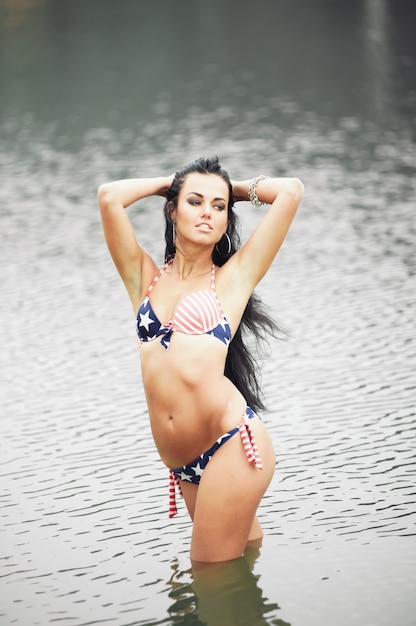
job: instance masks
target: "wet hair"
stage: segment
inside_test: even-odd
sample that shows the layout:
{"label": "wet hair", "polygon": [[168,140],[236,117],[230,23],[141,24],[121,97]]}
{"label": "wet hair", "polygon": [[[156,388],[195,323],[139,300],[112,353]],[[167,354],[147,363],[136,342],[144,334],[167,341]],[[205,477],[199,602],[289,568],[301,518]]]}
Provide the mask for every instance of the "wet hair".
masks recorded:
{"label": "wet hair", "polygon": [[[277,337],[282,336],[282,331],[268,313],[266,308],[257,295],[253,292],[248,301],[239,326],[230,344],[225,365],[225,374],[243,395],[248,405],[256,412],[266,408],[263,399],[260,382],[260,372],[258,367],[259,357],[264,355],[264,348],[270,336]],[[229,238],[223,237],[214,247],[212,255],[213,264],[221,267],[241,246],[240,228],[238,216],[233,209],[234,202],[232,186],[229,175],[220,165],[217,157],[201,157],[176,172],[171,186],[166,193],[166,202],[164,207],[165,223],[165,261],[172,259],[176,252],[174,237],[174,229],[171,215],[172,209],[176,208],[179,193],[187,176],[192,173],[209,174],[216,174],[225,181],[229,189],[228,212],[228,224],[226,232]]]}

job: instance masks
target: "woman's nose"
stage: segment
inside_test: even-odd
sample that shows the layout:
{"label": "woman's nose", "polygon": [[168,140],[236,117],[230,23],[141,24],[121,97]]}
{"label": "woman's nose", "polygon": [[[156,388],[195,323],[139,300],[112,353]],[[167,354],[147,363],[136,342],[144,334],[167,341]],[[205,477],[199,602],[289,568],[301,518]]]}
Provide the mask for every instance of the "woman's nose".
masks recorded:
{"label": "woman's nose", "polygon": [[202,212],[201,210],[202,215],[209,216],[211,215],[211,207],[210,203],[206,202],[207,203],[203,203],[202,208]]}

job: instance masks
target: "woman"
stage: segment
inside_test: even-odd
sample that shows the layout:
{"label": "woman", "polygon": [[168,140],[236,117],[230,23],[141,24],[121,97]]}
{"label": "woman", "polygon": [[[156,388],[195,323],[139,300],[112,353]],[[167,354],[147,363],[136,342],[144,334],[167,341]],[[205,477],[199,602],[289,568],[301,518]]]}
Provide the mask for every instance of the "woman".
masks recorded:
{"label": "woman", "polygon": [[[241,324],[259,334],[274,324],[262,313],[252,295],[253,290],[269,268],[285,237],[302,197],[303,185],[298,179],[257,177],[250,181],[231,181],[216,159],[202,158],[188,165],[173,176],[122,180],[104,184],[97,191],[107,245],[137,314],[137,326],[143,380],[153,437],[161,459],[170,470],[170,515],[176,514],[175,489],[179,488],[193,522],[191,558],[194,562],[214,562],[230,560],[241,556],[248,542],[263,537],[256,514],[257,507],[273,476],[275,461],[273,445],[264,425],[254,411],[261,406],[253,360],[242,340]],[[166,263],[161,269],[138,242],[125,209],[136,201],[152,195],[165,196],[166,240]],[[239,250],[233,202],[249,200],[259,207],[263,202],[271,205],[245,244]]]}

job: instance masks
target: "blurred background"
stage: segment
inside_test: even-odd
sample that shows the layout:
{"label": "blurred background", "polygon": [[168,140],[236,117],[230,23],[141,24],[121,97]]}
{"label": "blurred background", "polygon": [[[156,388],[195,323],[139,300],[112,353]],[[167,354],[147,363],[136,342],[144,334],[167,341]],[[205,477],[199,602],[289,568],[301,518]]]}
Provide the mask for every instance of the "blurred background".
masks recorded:
{"label": "blurred background", "polygon": [[[216,112],[218,108],[235,106],[239,112],[256,108],[259,121],[270,116],[272,121],[278,121],[279,101],[286,101],[293,122],[309,113],[316,115],[332,127],[345,117],[378,124],[385,130],[401,127],[414,116],[415,90],[413,3],[406,0],[354,0],[350,1],[262,0],[255,6],[247,1],[221,3],[215,0],[206,3],[184,0],[175,3],[164,0],[149,2],[125,0],[74,0],[69,3],[41,0],[2,0],[1,76],[2,80],[1,121],[21,123],[31,115],[38,125],[51,124],[60,147],[79,146],[90,129],[138,130],[158,113],[176,121],[183,119],[192,107],[201,107],[205,113]],[[275,114],[268,110],[274,104]]]}
{"label": "blurred background", "polygon": [[[212,0],[208,3],[197,0],[0,0],[0,361],[2,524],[0,531],[1,624],[44,625],[59,620],[65,624],[222,624],[188,567],[190,528],[184,509],[172,523],[167,521],[167,474],[154,452],[141,385],[133,312],[104,245],[95,193],[100,183],[121,177],[169,174],[198,156],[216,154],[234,179],[266,174],[301,177],[306,195],[284,246],[258,291],[288,335],[288,340],[273,342],[264,365],[263,382],[269,412],[264,417],[276,444],[278,463],[275,479],[259,513],[266,533],[264,549],[235,574],[235,587],[221,588],[221,600],[231,611],[227,624],[346,625],[351,623],[413,626],[415,610],[415,384],[414,309],[416,152],[416,4],[411,0]],[[151,198],[130,211],[139,238],[159,262],[163,256],[161,202]],[[244,236],[255,225],[263,211],[243,202],[239,208]]]}

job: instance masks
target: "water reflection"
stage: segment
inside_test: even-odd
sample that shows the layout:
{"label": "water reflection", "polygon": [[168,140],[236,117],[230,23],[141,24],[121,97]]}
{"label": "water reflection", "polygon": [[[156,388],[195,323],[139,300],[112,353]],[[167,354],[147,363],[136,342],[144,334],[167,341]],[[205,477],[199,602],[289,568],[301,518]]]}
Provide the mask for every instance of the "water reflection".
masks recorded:
{"label": "water reflection", "polygon": [[365,72],[368,77],[368,92],[371,99],[371,105],[377,121],[381,121],[386,118],[389,111],[390,97],[391,90],[390,81],[391,70],[390,63],[390,55],[388,39],[388,27],[387,2],[384,0],[366,0],[363,23],[365,35],[363,39],[364,53],[364,62],[367,67]]}
{"label": "water reflection", "polygon": [[[115,3],[111,0],[99,0],[100,11],[95,1],[64,3],[53,0],[0,0],[0,79],[3,83],[0,121],[34,112],[39,122],[56,122],[59,134],[82,138],[87,129],[101,127],[117,128],[121,132],[148,118],[155,107],[179,120],[186,116],[189,105],[215,111],[226,105],[236,105],[258,113],[267,98],[278,97],[294,103],[302,115],[311,110],[332,119],[355,116],[390,126],[398,109],[406,108],[411,118],[410,104],[414,103],[414,36],[405,24],[414,22],[415,4],[382,0],[353,0],[344,4],[321,0],[313,6],[306,0],[293,3],[264,0],[264,8],[256,14],[256,21],[235,18],[250,14],[251,3],[213,0],[206,6],[197,7],[189,0],[182,0],[180,9],[167,0],[160,0],[157,9],[149,3],[125,0]],[[243,45],[254,40],[256,45]]]}
{"label": "water reflection", "polygon": [[172,574],[168,582],[169,596],[174,602],[169,608],[169,623],[196,626],[221,626],[225,625],[254,626],[290,626],[288,622],[276,618],[276,613],[279,609],[278,604],[271,602],[265,597],[259,583],[260,577],[253,572],[257,558],[261,555],[259,547],[252,545],[246,549],[244,556],[231,562],[211,564],[194,564],[190,570],[180,571],[178,560],[174,559],[171,564]]}

